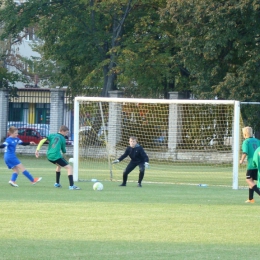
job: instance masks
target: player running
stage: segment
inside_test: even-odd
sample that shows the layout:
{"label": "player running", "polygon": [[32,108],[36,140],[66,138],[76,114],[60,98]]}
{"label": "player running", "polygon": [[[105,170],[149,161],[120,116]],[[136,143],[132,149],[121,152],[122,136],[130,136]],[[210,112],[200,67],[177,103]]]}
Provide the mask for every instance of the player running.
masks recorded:
{"label": "player running", "polygon": [[4,159],[5,162],[8,168],[13,170],[13,173],[9,182],[10,185],[14,187],[18,187],[18,184],[16,184],[16,181],[18,177],[19,172],[21,171],[24,175],[24,176],[28,178],[32,184],[36,184],[37,182],[41,181],[42,177],[36,178],[33,177],[25,168],[17,157],[15,152],[16,150],[16,146],[19,145],[27,146],[28,145],[35,145],[35,143],[33,142],[24,142],[17,137],[18,135],[18,130],[16,127],[12,126],[9,129],[9,136],[1,146],[0,144],[0,148],[5,148]]}

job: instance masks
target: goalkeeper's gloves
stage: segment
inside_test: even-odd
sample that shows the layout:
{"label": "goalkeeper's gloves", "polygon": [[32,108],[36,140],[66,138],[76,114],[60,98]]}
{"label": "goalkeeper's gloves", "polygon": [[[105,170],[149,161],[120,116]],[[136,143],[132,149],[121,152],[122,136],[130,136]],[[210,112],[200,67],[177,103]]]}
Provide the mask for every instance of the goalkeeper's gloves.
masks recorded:
{"label": "goalkeeper's gloves", "polygon": [[111,163],[113,164],[119,163],[119,160],[116,160]]}
{"label": "goalkeeper's gloves", "polygon": [[149,169],[147,168],[149,168],[149,163],[147,162],[144,163],[145,168]]}

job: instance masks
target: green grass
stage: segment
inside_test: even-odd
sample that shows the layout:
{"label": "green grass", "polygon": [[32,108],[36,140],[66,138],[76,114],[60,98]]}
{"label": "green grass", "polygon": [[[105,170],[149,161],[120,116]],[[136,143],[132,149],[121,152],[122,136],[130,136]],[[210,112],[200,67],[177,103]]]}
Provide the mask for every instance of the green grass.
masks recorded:
{"label": "green grass", "polygon": [[58,189],[53,187],[55,180],[55,167],[44,159],[37,160],[32,157],[21,157],[22,162],[35,177],[42,176],[43,180],[34,186],[30,184],[24,176],[20,175],[18,179],[19,188],[13,188],[7,184],[12,171],[6,169],[3,160],[0,165],[0,259],[6,260],[53,259],[100,259],[104,260],[115,259],[163,259],[167,260],[172,259],[235,259],[256,259],[260,257],[258,236],[259,232],[257,227],[260,213],[260,198],[256,197],[256,204],[244,204],[249,192],[245,189],[233,190],[229,187],[211,186],[204,188],[193,185],[185,185],[144,183],[143,188],[137,188],[135,182],[129,182],[127,187],[118,187],[119,182],[104,182],[104,191],[93,191],[91,182],[83,182],[75,183],[83,189],[75,192],[68,190],[68,181],[66,172],[62,170],[61,183],[64,188]]}
{"label": "green grass", "polygon": [[[150,168],[146,171],[144,180],[145,182],[156,183],[181,184],[188,184],[197,185],[201,183],[205,183],[212,186],[227,186],[232,187],[233,181],[233,175],[232,166],[227,164],[209,164],[182,162],[166,162],[150,161]],[[79,161],[79,179],[84,180],[91,180],[92,178],[96,178],[100,180],[109,180],[110,174],[109,168],[107,160],[94,161],[85,159]],[[128,162],[128,160],[123,160],[122,162],[112,165],[113,180],[122,180],[122,173]],[[239,173],[238,184],[240,188],[244,188],[246,183],[245,181],[246,165],[244,165],[239,168]],[[129,175],[128,180],[133,182],[137,181],[139,169],[137,168]]]}

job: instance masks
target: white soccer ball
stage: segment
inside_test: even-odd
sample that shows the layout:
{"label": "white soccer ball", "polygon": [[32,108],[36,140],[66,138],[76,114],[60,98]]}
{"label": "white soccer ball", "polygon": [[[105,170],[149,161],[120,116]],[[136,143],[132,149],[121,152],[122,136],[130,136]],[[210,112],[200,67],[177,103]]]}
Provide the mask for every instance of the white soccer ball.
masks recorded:
{"label": "white soccer ball", "polygon": [[74,162],[74,158],[70,158],[69,161],[69,163],[73,163]]}
{"label": "white soccer ball", "polygon": [[103,184],[101,182],[97,182],[93,184],[93,190],[98,191],[104,190],[103,189]]}

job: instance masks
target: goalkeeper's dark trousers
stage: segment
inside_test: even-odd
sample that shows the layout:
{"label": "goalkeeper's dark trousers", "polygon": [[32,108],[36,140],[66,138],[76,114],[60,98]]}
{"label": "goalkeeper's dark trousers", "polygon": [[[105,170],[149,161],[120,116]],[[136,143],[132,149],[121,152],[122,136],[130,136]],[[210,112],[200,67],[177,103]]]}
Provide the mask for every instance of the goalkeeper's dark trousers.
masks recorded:
{"label": "goalkeeper's dark trousers", "polygon": [[144,175],[145,171],[144,162],[142,163],[137,164],[132,162],[130,162],[127,166],[123,173],[123,184],[126,184],[128,178],[128,174],[136,168],[136,166],[139,166],[139,176],[138,183],[142,184],[140,183],[142,182]]}

